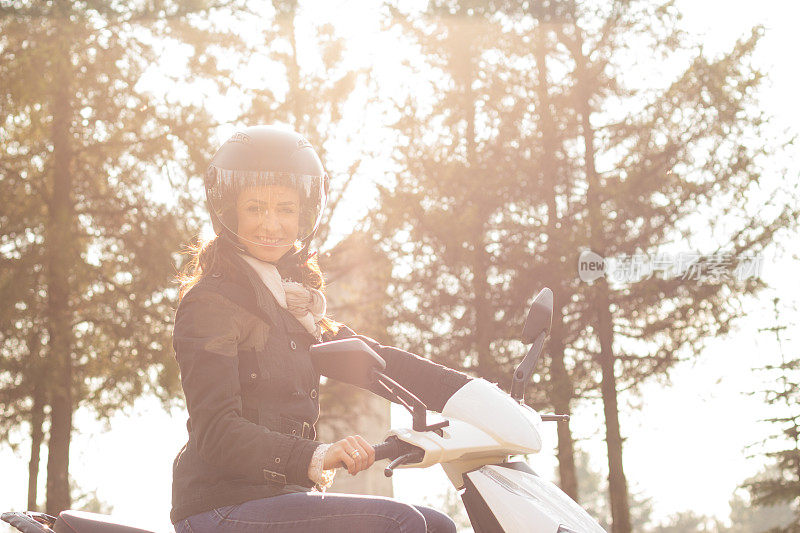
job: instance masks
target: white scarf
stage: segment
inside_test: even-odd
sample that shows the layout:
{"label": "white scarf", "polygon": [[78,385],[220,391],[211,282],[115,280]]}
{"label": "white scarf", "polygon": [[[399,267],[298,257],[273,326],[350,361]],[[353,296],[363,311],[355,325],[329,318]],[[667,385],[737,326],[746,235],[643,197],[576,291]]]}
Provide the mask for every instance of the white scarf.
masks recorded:
{"label": "white scarf", "polygon": [[316,338],[320,338],[322,331],[319,322],[324,318],[326,310],[326,300],[324,294],[319,290],[307,287],[300,283],[286,280],[282,280],[275,264],[261,261],[249,255],[239,254],[255,271],[263,282],[273,295],[281,307],[288,310],[305,328],[311,334]]}

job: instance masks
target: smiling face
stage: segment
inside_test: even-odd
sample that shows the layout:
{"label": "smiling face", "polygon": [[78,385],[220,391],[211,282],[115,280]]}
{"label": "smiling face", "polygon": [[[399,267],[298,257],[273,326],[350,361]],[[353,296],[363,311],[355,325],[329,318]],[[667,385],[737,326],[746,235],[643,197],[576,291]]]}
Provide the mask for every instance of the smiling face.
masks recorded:
{"label": "smiling face", "polygon": [[239,240],[255,258],[268,262],[275,262],[291,249],[298,237],[299,225],[299,210],[300,206],[298,192],[293,188],[276,185],[246,187],[238,196],[236,209],[237,215]]}

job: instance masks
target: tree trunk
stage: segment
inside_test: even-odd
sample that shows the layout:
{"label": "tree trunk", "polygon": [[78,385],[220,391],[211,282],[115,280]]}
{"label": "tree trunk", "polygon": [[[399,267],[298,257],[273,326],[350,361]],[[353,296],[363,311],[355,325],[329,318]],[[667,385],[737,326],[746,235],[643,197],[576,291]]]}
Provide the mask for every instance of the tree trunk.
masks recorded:
{"label": "tree trunk", "polygon": [[[551,330],[552,336],[548,344],[550,348],[549,352],[552,358],[550,376],[553,394],[551,400],[557,414],[571,414],[570,402],[572,397],[572,384],[564,365],[564,351],[560,336],[561,332],[556,332],[556,326],[561,327],[561,316],[557,316],[554,309],[553,326]],[[579,498],[578,482],[574,457],[574,442],[568,422],[557,422],[558,449],[557,451],[560,486],[565,493],[577,502]]]}
{"label": "tree trunk", "polygon": [[298,57],[296,34],[297,0],[292,0],[284,5],[285,11],[284,15],[286,18],[284,22],[291,51],[290,59],[287,65],[287,76],[289,84],[289,90],[286,97],[291,101],[291,113],[293,117],[293,126],[296,132],[307,132],[308,128],[304,120],[305,111],[311,112],[311,110],[306,110],[301,83],[300,67]]}
{"label": "tree trunk", "polygon": [[[623,469],[622,454],[622,441],[619,422],[615,370],[615,356],[613,350],[613,322],[610,310],[610,303],[606,279],[598,279],[595,293],[594,306],[598,311],[596,332],[600,343],[601,391],[604,410],[609,471],[609,489],[611,505],[613,533],[629,533],[631,529],[627,485]],[[591,199],[588,203],[594,213],[589,215],[594,233],[600,233],[602,229],[600,207],[596,197],[598,185],[594,163],[593,134],[587,114],[583,117],[584,136],[586,147],[587,174],[590,178],[589,195]],[[605,248],[602,243],[602,239],[592,237],[592,249],[601,256],[605,256]]]}
{"label": "tree trunk", "polygon": [[30,415],[31,431],[31,449],[29,465],[28,500],[27,510],[37,511],[38,487],[38,478],[41,447],[43,439],[44,410],[46,403],[46,377],[45,373],[46,367],[42,360],[42,342],[41,333],[38,327],[34,327],[28,339],[31,380],[34,384],[33,397],[33,403]]}
{"label": "tree trunk", "polygon": [[[474,296],[473,307],[475,313],[474,336],[474,344],[477,357],[477,365],[479,377],[498,382],[503,378],[499,375],[497,363],[490,349],[492,337],[494,316],[490,298],[490,287],[487,280],[490,258],[484,242],[486,214],[486,206],[473,197],[473,217],[469,222],[473,228],[472,287]],[[460,86],[462,111],[466,125],[465,139],[466,143],[466,167],[464,171],[471,179],[471,192],[478,190],[477,182],[479,181],[475,173],[478,163],[477,157],[475,96],[472,87],[474,76],[472,48],[466,47],[463,51],[463,65],[464,69],[455,73],[455,83]]]}
{"label": "tree trunk", "polygon": [[[612,533],[630,533],[631,527],[627,485],[623,469],[622,456],[622,441],[619,422],[615,370],[615,358],[613,347],[614,336],[608,285],[605,278],[596,280],[597,288],[594,294],[594,305],[598,312],[596,332],[600,343],[601,388],[604,410],[609,471],[609,488],[612,518]],[[578,42],[576,49],[579,53],[575,56],[579,91],[579,108],[585,153],[585,169],[588,186],[587,196],[592,250],[602,256],[606,255],[606,245],[603,232],[603,221],[601,187],[595,164],[594,132],[590,121],[591,111],[591,94],[587,64],[589,59],[582,55],[583,45],[582,30],[576,27]]]}
{"label": "tree trunk", "polygon": [[609,487],[612,517],[612,533],[629,533],[631,529],[627,484],[623,469],[622,450],[622,441],[619,422],[615,372],[614,367],[615,357],[613,351],[613,324],[608,299],[608,289],[604,280],[600,280],[597,302],[598,312],[598,334],[601,347],[600,360],[602,375],[601,388],[605,419],[609,474]]}
{"label": "tree trunk", "polygon": [[34,396],[34,402],[31,415],[31,450],[29,466],[28,498],[27,509],[33,511],[38,511],[37,499],[38,479],[41,446],[43,439],[44,407],[44,384],[40,381],[35,385]]}
{"label": "tree trunk", "polygon": [[[68,471],[69,465],[69,449],[72,426],[72,347],[73,343],[69,296],[69,276],[72,259],[72,240],[71,229],[73,225],[72,180],[70,165],[72,156],[70,132],[71,126],[70,77],[71,61],[68,47],[62,47],[54,59],[55,77],[55,91],[53,103],[53,178],[48,225],[46,230],[47,250],[49,257],[48,282],[48,296],[49,366],[52,371],[53,381],[49,383],[51,404],[48,450],[46,508],[48,514],[56,515],[70,506]],[[64,12],[62,27],[67,30],[68,14]]]}
{"label": "tree trunk", "polygon": [[[549,260],[554,270],[560,263],[561,251],[557,249],[559,241],[556,237],[559,221],[556,203],[556,171],[558,163],[554,159],[554,153],[558,146],[549,93],[546,64],[546,31],[541,25],[536,30],[535,55],[537,66],[539,102],[542,137],[541,183],[547,184],[548,230],[548,252]],[[559,302],[563,301],[558,289],[560,282],[558,277],[554,276],[549,285],[554,288],[554,310],[548,350],[551,357],[550,374],[553,406],[557,414],[571,414],[570,403],[573,393],[572,383],[564,365],[564,334],[562,308]],[[557,422],[559,474],[560,484],[563,491],[574,500],[578,501],[579,495],[574,456],[574,444],[568,422]]]}
{"label": "tree trunk", "polygon": [[487,280],[487,254],[483,246],[483,233],[476,235],[473,265],[473,286],[474,296],[473,307],[475,312],[474,339],[474,345],[477,353],[478,369],[479,376],[491,381],[499,381],[497,364],[491,352],[492,314],[488,294],[489,288]]}
{"label": "tree trunk", "polygon": [[[613,344],[613,327],[607,283],[605,279],[596,280],[598,289],[595,293],[594,305],[598,313],[596,332],[600,341],[601,388],[604,410],[609,470],[609,487],[612,516],[612,533],[627,533],[631,532],[627,486],[622,463],[622,440],[619,425]],[[588,204],[593,212],[590,216],[593,234],[602,234],[602,215],[599,202],[596,196],[599,187],[594,163],[593,132],[590,125],[588,111],[588,99],[586,99],[583,119],[582,117],[586,154],[586,163],[590,200]],[[601,238],[592,238],[592,250],[601,255],[605,256],[605,248]]]}

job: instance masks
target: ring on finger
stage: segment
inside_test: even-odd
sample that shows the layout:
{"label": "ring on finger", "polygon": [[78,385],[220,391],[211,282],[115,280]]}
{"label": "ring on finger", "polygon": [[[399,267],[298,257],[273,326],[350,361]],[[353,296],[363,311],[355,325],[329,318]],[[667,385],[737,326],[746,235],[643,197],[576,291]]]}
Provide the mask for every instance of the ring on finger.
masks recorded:
{"label": "ring on finger", "polygon": [[360,457],[360,453],[358,450],[354,450],[348,453],[354,459],[356,459]]}

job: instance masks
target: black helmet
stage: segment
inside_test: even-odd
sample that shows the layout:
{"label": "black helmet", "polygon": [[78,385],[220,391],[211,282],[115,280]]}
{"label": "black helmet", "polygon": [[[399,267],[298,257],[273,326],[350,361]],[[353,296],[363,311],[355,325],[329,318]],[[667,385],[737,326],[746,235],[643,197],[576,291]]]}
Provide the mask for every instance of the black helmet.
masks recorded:
{"label": "black helmet", "polygon": [[[254,126],[238,131],[220,147],[212,159],[205,176],[205,186],[207,202],[215,234],[238,238],[238,245],[245,241],[262,246],[285,246],[286,242],[275,243],[266,237],[256,240],[240,234],[237,210],[263,217],[271,216],[270,212],[286,213],[291,208],[294,224],[291,231],[297,235],[281,235],[292,242],[301,242],[305,251],[319,224],[327,199],[328,177],[317,154],[309,142],[296,132],[271,126]],[[241,199],[252,201],[251,211],[242,211]]]}

